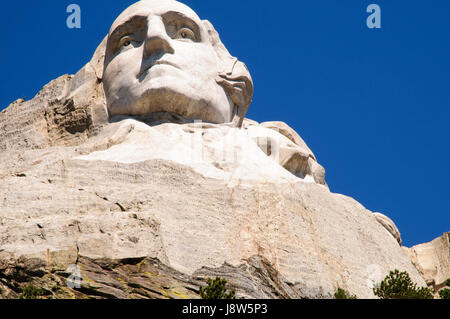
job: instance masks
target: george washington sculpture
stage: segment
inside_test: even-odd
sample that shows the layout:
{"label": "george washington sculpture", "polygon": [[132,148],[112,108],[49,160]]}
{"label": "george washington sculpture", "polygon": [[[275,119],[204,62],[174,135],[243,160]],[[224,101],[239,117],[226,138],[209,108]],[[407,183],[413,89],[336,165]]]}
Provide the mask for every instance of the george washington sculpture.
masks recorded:
{"label": "george washington sculpture", "polygon": [[164,112],[175,114],[184,118],[214,123],[231,123],[240,128],[252,98],[253,86],[250,75],[245,65],[229,54],[212,25],[208,21],[200,19],[195,12],[185,5],[173,0],[144,0],[136,3],[126,9],[114,22],[108,35],[104,62],[103,79],[109,117],[120,115],[143,116]]}

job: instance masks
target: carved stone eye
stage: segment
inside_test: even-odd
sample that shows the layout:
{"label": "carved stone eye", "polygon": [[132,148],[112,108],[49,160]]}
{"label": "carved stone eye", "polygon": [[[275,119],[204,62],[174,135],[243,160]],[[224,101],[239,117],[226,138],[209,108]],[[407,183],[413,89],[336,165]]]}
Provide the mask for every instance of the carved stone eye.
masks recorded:
{"label": "carved stone eye", "polygon": [[133,38],[130,38],[132,37],[125,35],[127,36],[124,36],[120,39],[119,46],[121,48],[130,46],[131,42],[132,44]]}
{"label": "carved stone eye", "polygon": [[189,39],[194,41],[195,39],[195,35],[193,31],[191,29],[187,28],[183,28],[179,30],[177,34],[177,38],[184,39]]}

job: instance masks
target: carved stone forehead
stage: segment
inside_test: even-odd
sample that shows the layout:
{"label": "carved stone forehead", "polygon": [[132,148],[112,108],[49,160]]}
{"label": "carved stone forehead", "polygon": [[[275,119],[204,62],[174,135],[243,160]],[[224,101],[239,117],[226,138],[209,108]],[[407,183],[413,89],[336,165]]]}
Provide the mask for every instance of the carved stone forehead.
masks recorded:
{"label": "carved stone forehead", "polygon": [[190,18],[196,22],[200,25],[201,20],[198,16],[192,9],[185,5],[181,3],[174,0],[142,0],[132,5],[120,14],[111,27],[109,35],[116,29],[116,28],[124,23],[134,16],[147,16],[150,14],[160,15],[170,11],[178,12]]}

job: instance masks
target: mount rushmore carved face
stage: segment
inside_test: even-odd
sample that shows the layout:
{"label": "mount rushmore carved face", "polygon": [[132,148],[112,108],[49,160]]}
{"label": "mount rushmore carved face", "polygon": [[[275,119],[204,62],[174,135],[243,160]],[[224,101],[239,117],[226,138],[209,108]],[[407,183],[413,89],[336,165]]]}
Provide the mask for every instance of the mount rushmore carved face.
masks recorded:
{"label": "mount rushmore carved face", "polygon": [[200,119],[207,122],[220,123],[234,122],[239,127],[252,100],[253,88],[252,80],[245,65],[229,54],[212,25],[206,20],[201,20],[194,11],[185,5],[173,0],[144,0],[134,4],[128,8],[115,20],[108,35],[104,66],[103,79],[109,115],[148,115],[155,112],[168,112],[192,119]]}

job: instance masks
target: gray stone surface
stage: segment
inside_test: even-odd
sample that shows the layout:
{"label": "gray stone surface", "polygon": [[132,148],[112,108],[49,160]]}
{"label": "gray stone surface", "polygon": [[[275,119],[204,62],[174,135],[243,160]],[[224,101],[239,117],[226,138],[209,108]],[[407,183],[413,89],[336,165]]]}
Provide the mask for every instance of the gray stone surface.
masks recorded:
{"label": "gray stone surface", "polygon": [[374,212],[373,215],[380,224],[396,239],[400,246],[402,246],[402,241],[400,233],[394,222],[389,218],[383,214]]}
{"label": "gray stone surface", "polygon": [[[0,113],[0,259],[0,281],[9,297],[16,297],[27,281],[46,284],[36,278],[47,278],[48,273],[39,270],[43,263],[47,268],[65,269],[74,263],[97,271],[109,278],[111,269],[101,268],[99,260],[107,258],[113,265],[147,258],[168,269],[164,280],[176,280],[181,274],[190,285],[198,285],[198,277],[219,274],[229,280],[241,298],[330,298],[339,286],[362,298],[374,298],[370,283],[375,268],[382,277],[394,268],[408,271],[414,281],[423,286],[425,282],[398,243],[395,235],[378,222],[375,216],[352,198],[330,192],[325,182],[325,171],[301,137],[285,123],[276,122],[260,124],[242,117],[239,123],[198,124],[180,114],[169,112],[131,117],[123,115],[110,118],[103,86],[103,63],[107,41],[106,37],[88,64],[75,75],[65,75],[49,83],[30,101],[18,100]],[[130,279],[123,288],[113,280],[92,279],[92,285],[101,285],[103,297],[130,297]],[[30,262],[32,270],[19,282],[10,275],[22,271]],[[74,296],[93,293],[91,288],[83,291],[68,291]],[[137,269],[125,273],[132,277]],[[51,278],[52,283],[63,279]]]}
{"label": "gray stone surface", "polygon": [[404,247],[405,252],[409,255],[413,263],[419,271],[419,272],[425,280],[429,287],[433,288],[437,296],[437,292],[441,289],[446,287],[445,281],[450,277],[450,231],[441,236],[427,243],[417,245],[410,248]]}
{"label": "gray stone surface", "polygon": [[[64,76],[49,84],[32,101],[16,102],[0,114],[1,139],[0,238],[0,250],[18,258],[23,255],[46,260],[47,252],[64,252],[76,247],[81,256],[94,259],[104,257],[114,259],[145,257],[155,258],[175,270],[191,276],[205,267],[217,269],[226,264],[236,268],[252,257],[264,258],[278,274],[283,284],[294,288],[288,295],[292,297],[331,297],[338,285],[362,297],[374,297],[367,285],[370,264],[378,264],[384,274],[395,268],[408,271],[416,282],[424,284],[420,276],[391,234],[360,204],[348,197],[331,193],[325,186],[292,174],[267,156],[256,144],[239,178],[224,179],[210,176],[188,163],[178,163],[163,156],[141,160],[137,157],[130,163],[109,158],[115,147],[146,143],[131,131],[117,129],[127,125],[131,119],[109,124],[101,111],[104,105],[98,95],[85,93],[96,92],[98,83],[93,73],[87,74],[88,67],[73,77]],[[79,76],[85,78],[94,86],[84,84],[74,92],[67,90]],[[156,130],[164,128],[169,132],[191,124],[167,124],[145,128]],[[255,281],[252,291],[246,285],[245,296],[259,296],[263,288]],[[249,148],[239,148],[239,143],[248,142],[241,131],[242,139],[235,140],[229,146],[249,153]],[[200,130],[238,130],[232,127],[214,125]],[[262,172],[260,163],[269,163],[274,171]],[[250,177],[266,176],[266,182]],[[105,158],[95,157],[99,152],[104,152]],[[218,172],[227,172],[227,167],[219,168]],[[160,140],[154,140],[154,145],[161,145]],[[131,158],[137,155],[130,151]]]}

